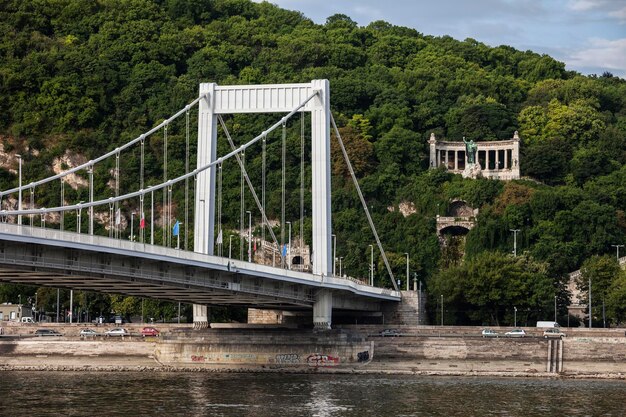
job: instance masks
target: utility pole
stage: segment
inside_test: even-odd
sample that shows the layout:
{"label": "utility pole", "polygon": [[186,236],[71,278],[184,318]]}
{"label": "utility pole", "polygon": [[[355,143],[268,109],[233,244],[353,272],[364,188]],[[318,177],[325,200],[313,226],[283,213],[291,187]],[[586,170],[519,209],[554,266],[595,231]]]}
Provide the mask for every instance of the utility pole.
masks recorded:
{"label": "utility pole", "polygon": [[406,291],[409,291],[409,253],[405,253],[406,257]]}
{"label": "utility pole", "polygon": [[611,245],[611,246],[616,248],[616,253],[618,263],[620,258],[619,255],[619,248],[622,247],[623,249],[624,245],[621,245],[617,244],[615,245]]}
{"label": "utility pole", "polygon": [[[18,159],[18,173],[19,181],[18,188],[19,186],[18,195],[18,210],[21,211],[22,209],[22,156],[19,154],[15,154]],[[22,216],[20,213],[18,216],[18,225],[22,225]]]}
{"label": "utility pole", "polygon": [[445,325],[444,324],[444,306],[443,295],[441,295],[441,326]]}
{"label": "utility pole", "polygon": [[333,242],[333,276],[336,276],[336,264],[337,260],[336,255],[336,234],[332,234]]}
{"label": "utility pole", "polygon": [[517,255],[517,237],[516,239],[517,233],[521,230],[519,229],[510,229],[510,231],[514,233],[514,251],[513,249],[514,257],[518,256]]}
{"label": "utility pole", "polygon": [[591,281],[591,277],[589,277],[589,328],[592,328],[592,294]]}
{"label": "utility pole", "polygon": [[373,251],[373,245],[371,244],[367,246],[371,249],[370,266],[369,270],[370,274],[370,281],[369,279],[370,286],[373,286],[374,285],[373,280],[374,282],[373,275],[374,275],[373,270],[373,256],[374,258]]}

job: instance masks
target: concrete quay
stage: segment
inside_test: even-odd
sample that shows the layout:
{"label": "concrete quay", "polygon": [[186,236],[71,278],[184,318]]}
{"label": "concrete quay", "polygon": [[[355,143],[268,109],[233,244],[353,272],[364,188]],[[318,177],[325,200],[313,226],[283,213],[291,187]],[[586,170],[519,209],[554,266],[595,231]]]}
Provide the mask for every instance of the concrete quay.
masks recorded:
{"label": "concrete quay", "polygon": [[[623,329],[563,329],[567,336],[563,339],[544,339],[536,328],[525,328],[530,336],[522,338],[482,338],[478,327],[404,326],[393,327],[399,336],[383,337],[380,332],[391,327],[375,326],[346,326],[326,332],[298,329],[272,328],[268,326],[236,326],[196,331],[181,326],[160,327],[162,337],[143,338],[131,329],[132,337],[80,339],[76,325],[62,331],[64,337],[33,337],[31,328],[23,326],[11,328],[11,332],[0,337],[0,369],[43,370],[142,371],[257,372],[322,372],[442,375],[470,375],[530,377],[605,378],[626,379],[626,337]],[[495,329],[502,334],[509,329]]]}

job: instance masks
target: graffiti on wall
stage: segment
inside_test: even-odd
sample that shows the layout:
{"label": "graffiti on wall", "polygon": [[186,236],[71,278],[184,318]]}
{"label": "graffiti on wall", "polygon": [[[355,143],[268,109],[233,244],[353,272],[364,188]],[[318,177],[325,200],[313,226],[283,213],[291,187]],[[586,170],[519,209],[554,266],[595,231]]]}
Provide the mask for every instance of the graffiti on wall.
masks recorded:
{"label": "graffiti on wall", "polygon": [[205,362],[206,360],[206,356],[198,355],[191,355],[191,361],[194,362]]}
{"label": "graffiti on wall", "polygon": [[321,354],[315,353],[317,354],[312,354],[307,357],[307,364],[310,366],[334,366],[340,364],[340,358],[335,356]]}
{"label": "graffiti on wall", "polygon": [[300,359],[298,354],[291,353],[289,354],[277,354],[275,357],[275,362],[281,364],[296,364],[300,362]]}

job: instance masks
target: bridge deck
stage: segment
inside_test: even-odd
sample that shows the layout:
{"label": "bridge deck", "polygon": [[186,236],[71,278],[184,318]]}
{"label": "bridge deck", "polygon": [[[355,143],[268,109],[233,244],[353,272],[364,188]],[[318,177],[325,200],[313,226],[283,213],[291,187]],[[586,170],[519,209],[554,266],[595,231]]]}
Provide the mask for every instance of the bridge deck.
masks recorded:
{"label": "bridge deck", "polygon": [[251,306],[273,308],[311,308],[315,298],[315,290],[333,289],[336,309],[374,310],[380,301],[400,301],[400,292],[368,286],[345,278],[321,276],[192,252],[92,235],[3,223],[0,227],[0,281],[122,294],[200,304]]}

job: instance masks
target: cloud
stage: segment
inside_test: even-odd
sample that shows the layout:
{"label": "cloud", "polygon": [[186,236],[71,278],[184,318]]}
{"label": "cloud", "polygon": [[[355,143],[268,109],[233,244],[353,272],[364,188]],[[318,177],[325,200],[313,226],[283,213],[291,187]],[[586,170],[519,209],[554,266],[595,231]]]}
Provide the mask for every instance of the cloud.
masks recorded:
{"label": "cloud", "polygon": [[621,23],[626,23],[626,6],[622,8],[621,9],[610,12],[609,15],[612,17],[616,17],[620,22]]}
{"label": "cloud", "polygon": [[626,38],[611,40],[597,38],[589,39],[588,47],[575,52],[567,59],[568,64],[574,67],[583,68],[594,68],[613,72],[622,77],[626,77]]}
{"label": "cloud", "polygon": [[606,2],[603,0],[570,0],[568,3],[568,8],[575,11],[587,11],[601,6]]}

